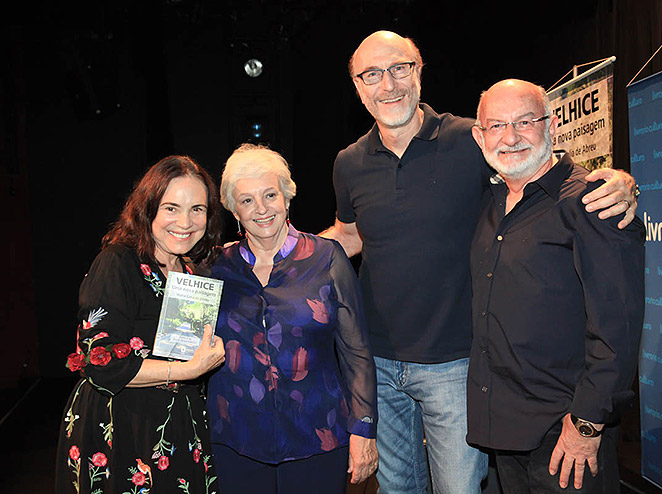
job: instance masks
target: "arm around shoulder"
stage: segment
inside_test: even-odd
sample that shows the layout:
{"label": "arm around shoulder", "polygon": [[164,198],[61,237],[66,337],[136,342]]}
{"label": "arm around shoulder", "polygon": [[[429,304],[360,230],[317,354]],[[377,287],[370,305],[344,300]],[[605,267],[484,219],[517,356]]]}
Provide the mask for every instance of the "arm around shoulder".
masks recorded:
{"label": "arm around shoulder", "polygon": [[320,233],[319,236],[335,240],[339,242],[343,248],[347,256],[350,257],[360,253],[362,249],[363,242],[355,222],[351,223],[344,223],[336,218],[334,225]]}
{"label": "arm around shoulder", "polygon": [[622,229],[632,222],[636,212],[638,192],[637,185],[633,177],[624,171],[610,168],[601,168],[592,171],[585,179],[590,182],[601,180],[606,181],[601,186],[584,196],[582,200],[588,212],[600,211],[598,215],[600,219],[605,219],[625,213],[623,217],[618,224],[618,228]]}

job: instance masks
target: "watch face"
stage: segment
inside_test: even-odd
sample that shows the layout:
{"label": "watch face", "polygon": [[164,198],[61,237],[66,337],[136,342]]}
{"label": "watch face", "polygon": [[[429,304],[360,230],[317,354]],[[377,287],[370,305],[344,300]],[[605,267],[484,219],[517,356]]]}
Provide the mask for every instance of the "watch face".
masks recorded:
{"label": "watch face", "polygon": [[579,424],[578,426],[578,430],[581,435],[585,437],[590,437],[594,434],[594,430],[590,425],[586,424]]}

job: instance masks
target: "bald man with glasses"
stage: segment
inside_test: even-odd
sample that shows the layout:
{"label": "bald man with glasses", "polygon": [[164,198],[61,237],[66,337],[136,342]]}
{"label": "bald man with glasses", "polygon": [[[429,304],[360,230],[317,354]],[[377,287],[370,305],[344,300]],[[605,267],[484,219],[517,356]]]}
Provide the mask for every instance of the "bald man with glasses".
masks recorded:
{"label": "bald man with glasses", "polygon": [[542,87],[517,79],[498,82],[482,95],[472,135],[495,173],[491,178],[487,206],[479,221],[471,250],[471,266],[473,285],[473,339],[468,377],[468,442],[495,450],[500,482],[505,494],[572,492],[603,494],[620,492],[617,454],[618,420],[635,395],[631,389],[635,373],[644,311],[644,225],[638,217],[624,229],[618,229],[618,216],[604,221],[585,211],[580,198],[597,186],[585,180],[589,171],[573,163],[567,153],[557,162],[551,148],[558,120]]}
{"label": "bald man with glasses", "polygon": [[[372,349],[377,367],[379,419],[377,437],[380,465],[377,474],[381,494],[426,493],[428,482],[428,460],[434,493],[473,494],[481,491],[480,485],[487,472],[487,456],[466,443],[466,379],[471,341],[471,285],[468,252],[482,206],[480,201],[488,189],[490,171],[470,134],[474,121],[436,112],[420,101],[423,60],[414,42],[393,32],[379,31],[368,36],[355,51],[349,63],[350,76],[362,103],[375,119],[375,126],[365,135],[337,155],[333,176],[337,207],[336,223],[321,235],[340,241],[348,256],[362,253],[360,276]],[[606,217],[628,211],[622,225],[634,218],[634,208],[627,208],[622,199],[635,203],[629,188],[635,183],[626,173],[606,170],[594,175],[594,179],[615,175],[614,179],[585,199],[598,200],[590,208],[610,208],[600,213]]]}

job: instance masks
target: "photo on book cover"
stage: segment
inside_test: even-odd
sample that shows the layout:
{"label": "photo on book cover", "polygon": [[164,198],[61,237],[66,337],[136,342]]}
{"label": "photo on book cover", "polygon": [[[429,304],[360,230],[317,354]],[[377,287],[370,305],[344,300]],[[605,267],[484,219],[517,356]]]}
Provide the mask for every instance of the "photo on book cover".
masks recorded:
{"label": "photo on book cover", "polygon": [[219,310],[223,281],[184,273],[171,272],[168,277],[155,340],[153,354],[159,356],[180,360],[190,360],[201,342],[205,325],[210,325],[215,328]]}

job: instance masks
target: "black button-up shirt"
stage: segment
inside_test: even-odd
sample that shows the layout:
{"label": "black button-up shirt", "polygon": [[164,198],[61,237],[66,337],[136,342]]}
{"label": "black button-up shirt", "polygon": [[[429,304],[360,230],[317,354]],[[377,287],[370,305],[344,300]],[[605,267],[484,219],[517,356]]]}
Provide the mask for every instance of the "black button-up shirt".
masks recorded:
{"label": "black button-up shirt", "polygon": [[468,442],[486,447],[509,450],[530,450],[537,447],[545,433],[568,412],[596,423],[614,423],[633,396],[631,386],[635,371],[644,310],[644,225],[637,217],[624,231],[617,228],[618,217],[600,221],[596,213],[586,213],[580,197],[600,185],[585,182],[586,170],[573,164],[567,155],[541,178],[525,186],[523,197],[506,216],[505,211],[507,188],[503,181],[492,179],[492,197],[478,225],[471,251],[474,332],[468,380]]}

